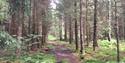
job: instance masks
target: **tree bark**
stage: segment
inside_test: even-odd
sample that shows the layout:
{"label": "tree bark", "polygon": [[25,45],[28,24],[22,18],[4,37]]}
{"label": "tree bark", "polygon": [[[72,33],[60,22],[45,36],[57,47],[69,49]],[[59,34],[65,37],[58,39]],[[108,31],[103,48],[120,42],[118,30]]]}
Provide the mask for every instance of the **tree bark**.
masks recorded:
{"label": "tree bark", "polygon": [[72,19],[70,14],[69,19],[69,42],[71,45],[73,40],[73,36],[72,23]]}
{"label": "tree bark", "polygon": [[118,26],[119,28],[118,24],[117,15],[117,4],[116,0],[115,1],[115,33],[117,44],[117,63],[120,63],[120,56],[119,52],[120,54],[119,47],[119,33],[117,32],[119,32],[118,28],[119,30]]}
{"label": "tree bark", "polygon": [[63,40],[62,35],[63,35],[62,32],[62,26],[63,16],[58,17],[60,18],[59,23],[59,31],[60,41],[62,41]]}
{"label": "tree bark", "polygon": [[64,19],[65,20],[64,23],[64,33],[65,31],[64,38],[66,42],[67,40],[67,16],[65,16]]}
{"label": "tree bark", "polygon": [[76,51],[77,51],[79,46],[78,45],[78,30],[77,17],[77,8],[76,10],[77,6],[77,1],[75,0],[74,3],[74,14],[75,12],[74,16],[75,26],[75,43]]}
{"label": "tree bark", "polygon": [[[83,0],[80,0],[80,21],[79,22],[80,22],[80,53],[83,54],[83,42],[84,42],[83,34],[85,34],[85,32],[84,32],[85,30],[84,30],[84,25],[83,24],[86,24],[83,22]],[[83,30],[83,33],[82,33]],[[83,24],[82,23],[83,23]],[[83,28],[82,28],[83,27]],[[84,36],[85,36],[85,35]]]}
{"label": "tree bark", "polygon": [[93,49],[95,52],[95,48],[98,46],[97,41],[97,0],[94,0],[94,26],[93,30],[94,28],[93,32],[94,30],[93,35]]}
{"label": "tree bark", "polygon": [[111,0],[107,1],[109,2],[109,10],[108,8],[109,12],[109,17],[108,15],[109,19],[108,17],[109,21],[108,19],[109,30],[108,33],[109,31],[108,36],[108,40],[111,41],[111,36],[112,32],[111,34],[112,28],[111,29],[112,25],[111,27],[112,15],[112,11],[111,13],[112,7]]}

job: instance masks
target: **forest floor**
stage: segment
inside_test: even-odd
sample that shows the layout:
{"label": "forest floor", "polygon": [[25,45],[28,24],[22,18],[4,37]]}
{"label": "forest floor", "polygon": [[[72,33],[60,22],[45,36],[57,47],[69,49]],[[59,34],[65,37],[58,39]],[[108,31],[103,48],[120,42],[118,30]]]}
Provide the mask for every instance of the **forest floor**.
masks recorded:
{"label": "forest floor", "polygon": [[[96,48],[96,52],[95,50],[94,52],[91,44],[90,46],[85,48],[85,56],[84,54],[85,59],[84,57],[85,63],[117,63],[117,50],[116,45],[117,47],[116,42],[113,38],[111,42],[110,42],[107,40],[98,40],[98,48]],[[119,43],[120,47],[119,46],[120,51],[119,53],[120,55],[120,63],[125,63],[125,41],[120,41],[120,45]]]}
{"label": "forest floor", "polygon": [[15,55],[9,55],[5,56],[5,55],[2,57],[0,57],[0,63],[9,63],[7,62],[12,63],[81,63],[79,59],[78,54],[70,47],[72,46],[67,43],[69,42],[57,41],[48,41],[48,42],[45,47],[44,47],[38,51],[31,51],[28,53],[27,51],[26,54],[22,54],[19,58],[16,58]]}
{"label": "forest floor", "polygon": [[[85,47],[85,54],[81,56],[85,58],[81,59],[80,60],[80,55],[78,51],[77,54],[74,50],[75,46],[74,48],[74,45],[71,44],[71,45],[67,42],[55,41],[51,41],[50,40],[49,45],[53,45],[52,51],[53,49],[54,53],[55,57],[56,55],[56,59],[58,63],[65,63],[65,62],[62,61],[66,61],[66,63],[113,63],[117,63],[116,59],[117,60],[116,42],[113,38],[111,42],[110,42],[107,40],[98,40],[98,45],[99,45],[96,49],[96,51],[93,51],[92,44],[89,45],[91,46]],[[125,63],[125,42],[124,41],[120,41],[120,57],[121,63],[123,63],[123,62]]]}
{"label": "forest floor", "polygon": [[57,61],[57,63],[80,63],[79,58],[74,52],[73,49],[72,51],[69,45],[70,44],[64,43],[62,43],[54,41],[50,41],[49,44],[49,45],[53,46],[52,51],[52,53],[53,51]]}
{"label": "forest floor", "polygon": [[[5,56],[4,54],[4,57],[0,57],[0,63],[8,63],[5,61],[12,61],[9,63],[118,63],[116,62],[117,58],[116,45],[116,41],[114,40],[111,41],[113,42],[108,42],[108,40],[98,40],[98,45],[99,45],[97,49],[96,47],[96,51],[93,51],[92,44],[89,45],[91,46],[85,47],[84,52],[85,50],[85,54],[84,55],[80,55],[79,52],[74,51],[75,49],[74,45],[72,43],[70,46],[69,42],[65,42],[61,41],[51,40],[52,41],[48,41],[48,42],[43,49],[41,49],[38,51],[34,51],[34,53],[25,52],[27,53],[25,54],[23,54],[19,57],[21,58],[17,58],[13,55]],[[125,62],[125,42],[123,41],[121,41],[120,44],[120,57],[121,63],[124,62]],[[80,59],[80,56],[85,57],[82,59]]]}

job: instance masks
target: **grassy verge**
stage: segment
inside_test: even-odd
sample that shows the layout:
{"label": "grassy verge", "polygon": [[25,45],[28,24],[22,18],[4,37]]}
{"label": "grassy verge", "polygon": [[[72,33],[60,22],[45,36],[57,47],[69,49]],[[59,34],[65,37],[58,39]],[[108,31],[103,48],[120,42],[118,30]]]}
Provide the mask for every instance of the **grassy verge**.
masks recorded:
{"label": "grassy verge", "polygon": [[34,53],[36,54],[29,54],[20,56],[18,59],[14,56],[5,57],[1,58],[0,63],[7,63],[5,62],[14,63],[56,63],[56,60],[54,56],[50,54],[38,53]]}
{"label": "grassy verge", "polygon": [[[114,41],[113,39],[110,43],[108,40],[99,40],[98,42],[99,46],[95,52],[94,50],[93,52],[92,47],[86,47],[85,49],[86,55],[85,53],[85,58],[83,63],[118,63],[116,62],[117,58],[116,43],[115,39]],[[125,56],[124,58],[125,54],[125,43],[124,42],[120,42],[120,56],[121,62],[125,62]]]}

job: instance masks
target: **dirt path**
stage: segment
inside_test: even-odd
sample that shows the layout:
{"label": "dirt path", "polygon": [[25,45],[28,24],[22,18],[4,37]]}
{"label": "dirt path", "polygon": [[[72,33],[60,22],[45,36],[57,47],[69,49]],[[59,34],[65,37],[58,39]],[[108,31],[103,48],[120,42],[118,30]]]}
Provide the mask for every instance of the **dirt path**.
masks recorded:
{"label": "dirt path", "polygon": [[54,47],[52,50],[55,56],[56,56],[57,62],[58,63],[62,63],[62,61],[67,60],[68,63],[80,63],[79,59],[78,58],[78,57],[73,54],[72,50],[68,49],[69,48],[65,46],[65,44],[58,45],[57,43],[56,45],[54,44],[53,43]]}

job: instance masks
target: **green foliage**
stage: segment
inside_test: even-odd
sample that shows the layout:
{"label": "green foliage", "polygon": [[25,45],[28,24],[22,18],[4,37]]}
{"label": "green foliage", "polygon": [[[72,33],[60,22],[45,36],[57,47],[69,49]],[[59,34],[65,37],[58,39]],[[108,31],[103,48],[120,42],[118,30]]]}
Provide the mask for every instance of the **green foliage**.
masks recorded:
{"label": "green foliage", "polygon": [[86,48],[85,47],[85,52],[88,53],[94,50],[90,47]]}
{"label": "green foliage", "polygon": [[[115,61],[108,61],[106,62],[98,60],[94,59],[96,60],[88,60],[84,63],[118,63]],[[122,62],[121,61],[121,63],[122,63]]]}
{"label": "green foliage", "polygon": [[[85,63],[117,63],[116,60],[117,60],[116,56],[117,58],[116,44],[116,40],[112,39],[110,42],[107,40],[98,40],[99,48],[98,47],[96,51],[94,51],[93,52],[92,47],[89,47],[85,49],[87,57],[87,59],[85,55],[85,61],[86,59]],[[125,47],[125,43],[124,42],[120,42],[120,56],[121,62],[124,62],[125,60],[124,55]]]}
{"label": "green foliage", "polygon": [[95,60],[88,60],[84,62],[86,63],[106,63],[99,60],[93,59]]}
{"label": "green foliage", "polygon": [[68,63],[68,59],[64,59],[60,62],[64,63]]}
{"label": "green foliage", "polygon": [[25,5],[24,6],[25,13],[23,13],[27,16],[30,16],[31,14],[30,15],[31,11],[31,6],[30,8],[31,3],[30,5],[30,0],[24,0]]}
{"label": "green foliage", "polygon": [[3,21],[6,17],[6,15],[8,11],[8,2],[7,4],[6,0],[0,0],[0,21]]}
{"label": "green foliage", "polygon": [[98,40],[99,45],[103,48],[108,49],[106,48],[110,49],[109,48],[113,49],[115,46],[116,42],[113,38],[110,42],[107,40]]}
{"label": "green foliage", "polygon": [[125,63],[125,57],[121,59],[123,60],[121,61],[124,61]]}
{"label": "green foliage", "polygon": [[19,58],[18,59],[14,56],[7,57],[9,58],[7,59],[6,57],[5,61],[6,60],[14,62],[18,60],[19,60],[19,63],[56,63],[56,60],[54,56],[50,54],[38,53],[34,53],[36,54],[32,54],[28,55],[29,54],[23,55]]}
{"label": "green foliage", "polygon": [[13,47],[19,46],[17,42],[17,40],[7,33],[3,31],[0,31],[0,48],[3,48],[10,47],[8,48]]}
{"label": "green foliage", "polygon": [[57,38],[52,35],[48,35],[48,40],[56,40]]}
{"label": "green foliage", "polygon": [[48,54],[44,54],[40,53],[39,54],[35,54],[31,56],[25,57],[27,56],[23,57],[22,55],[22,62],[25,63],[55,63],[55,59],[54,56]]}

